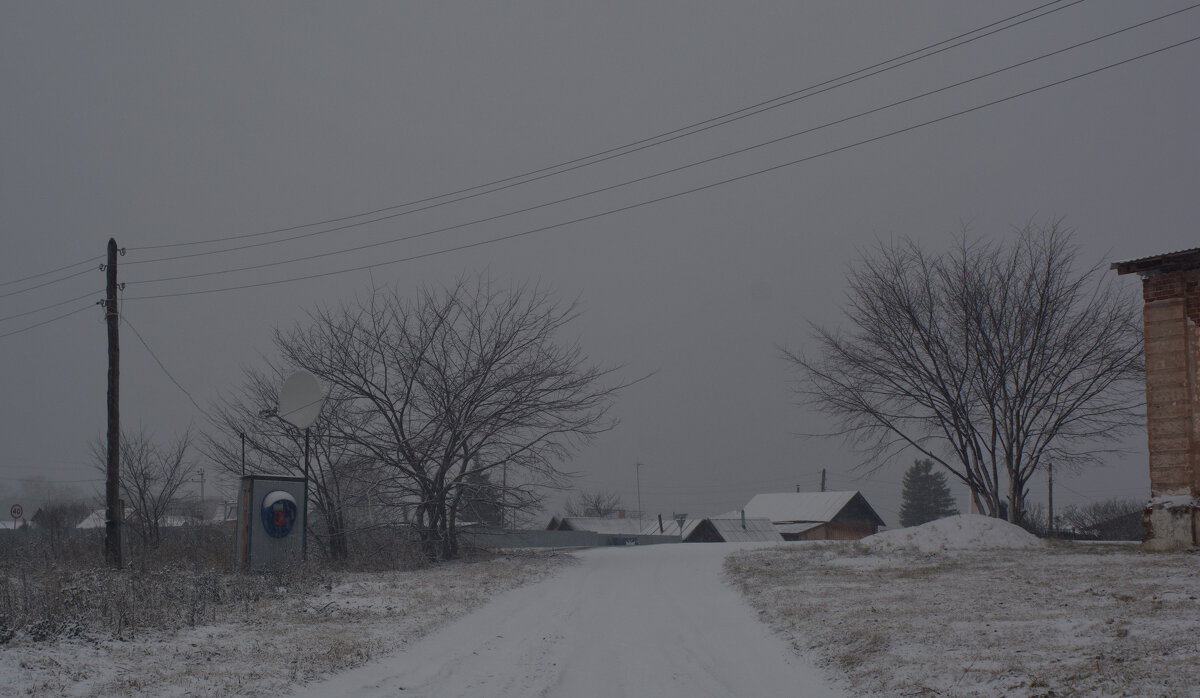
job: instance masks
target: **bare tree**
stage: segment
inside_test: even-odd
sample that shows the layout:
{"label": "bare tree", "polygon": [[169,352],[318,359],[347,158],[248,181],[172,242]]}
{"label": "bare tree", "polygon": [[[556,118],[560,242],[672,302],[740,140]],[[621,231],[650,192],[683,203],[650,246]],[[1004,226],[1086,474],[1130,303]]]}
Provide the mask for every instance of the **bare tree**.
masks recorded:
{"label": "bare tree", "polygon": [[567,501],[564,508],[565,515],[571,517],[607,517],[617,513],[623,506],[619,495],[600,491],[580,492]]}
{"label": "bare tree", "polygon": [[[241,435],[246,437],[246,474],[268,474],[300,477],[304,475],[304,432],[274,415],[279,390],[288,372],[285,366],[269,364],[265,370],[247,370],[242,386],[234,395],[227,397],[210,412],[215,430],[204,435],[203,446],[205,453],[230,475],[240,475],[242,471]],[[335,392],[325,403],[310,431],[309,499],[313,511],[321,521],[320,532],[315,537],[323,544],[330,560],[345,561],[349,555],[348,537],[356,527],[353,510],[367,508],[372,491],[379,482],[377,464],[352,442],[339,436],[349,430],[344,402]],[[359,527],[375,522],[358,522]]]}
{"label": "bare tree", "polygon": [[[120,484],[122,499],[129,508],[127,513],[143,544],[148,546],[158,543],[160,536],[160,529],[180,488],[192,475],[195,466],[186,455],[191,445],[191,433],[186,431],[174,441],[161,445],[155,442],[151,434],[143,429],[136,432],[122,432],[121,440]],[[95,466],[102,472],[106,471],[107,448],[103,439],[97,438],[91,445]]]}
{"label": "bare tree", "polygon": [[557,464],[576,446],[612,426],[606,416],[614,388],[601,386],[607,372],[591,366],[578,346],[558,343],[557,334],[576,316],[576,306],[555,304],[544,290],[522,287],[495,292],[483,278],[442,289],[423,289],[410,299],[396,293],[374,292],[362,302],[312,312],[308,325],[276,336],[284,360],[312,372],[338,391],[347,414],[338,435],[389,470],[391,477],[380,489],[390,501],[408,505],[410,521],[428,558],[443,559],[456,556],[458,518],[475,476],[487,475],[492,483],[501,485],[501,505],[507,510],[523,510],[538,503],[542,488],[563,486],[566,477]]}
{"label": "bare tree", "polygon": [[1077,251],[1068,232],[1055,222],[1042,227],[1028,225],[1008,244],[963,242],[952,252],[933,256],[911,241],[879,245],[850,271],[847,333],[813,327],[820,350],[816,358],[785,351],[800,379],[799,392],[835,420],[835,433],[866,452],[865,463],[877,467],[910,448],[937,462],[969,487],[976,504],[995,517],[1005,508],[1011,521],[1021,521],[1029,478],[1052,457],[1056,465],[1094,462],[1108,441],[1141,422],[1142,343],[1136,300],[1109,282],[1099,267],[1076,270]]}

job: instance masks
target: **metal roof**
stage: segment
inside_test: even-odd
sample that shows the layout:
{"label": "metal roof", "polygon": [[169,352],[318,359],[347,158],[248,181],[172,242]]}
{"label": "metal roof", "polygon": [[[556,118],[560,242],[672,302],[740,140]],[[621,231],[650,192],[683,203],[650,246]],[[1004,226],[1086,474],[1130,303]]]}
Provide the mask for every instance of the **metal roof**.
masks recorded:
{"label": "metal roof", "polygon": [[779,542],[783,540],[779,532],[769,519],[748,517],[744,519],[707,519],[726,542]]}
{"label": "metal roof", "polygon": [[770,493],[755,495],[745,507],[746,516],[764,517],[775,523],[815,522],[822,523],[832,520],[851,500],[859,492],[855,491],[826,492]]}
{"label": "metal roof", "polygon": [[1192,248],[1184,250],[1130,260],[1122,262],[1115,262],[1110,265],[1110,269],[1116,270],[1119,275],[1129,273],[1150,274],[1184,270],[1200,267],[1200,248]]}
{"label": "metal roof", "polygon": [[701,519],[685,519],[682,531],[678,522],[674,519],[670,519],[664,518],[662,522],[662,530],[660,531],[657,518],[645,526],[641,531],[641,535],[661,535],[684,536],[692,530]]}

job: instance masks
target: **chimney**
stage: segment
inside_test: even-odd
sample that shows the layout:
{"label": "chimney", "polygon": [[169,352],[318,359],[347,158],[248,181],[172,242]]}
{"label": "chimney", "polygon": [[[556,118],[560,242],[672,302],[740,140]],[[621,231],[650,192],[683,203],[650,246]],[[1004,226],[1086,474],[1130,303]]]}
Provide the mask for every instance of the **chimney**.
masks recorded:
{"label": "chimney", "polygon": [[742,510],[741,511],[741,523],[742,527],[744,530],[747,528],[746,523],[746,518],[744,509]]}

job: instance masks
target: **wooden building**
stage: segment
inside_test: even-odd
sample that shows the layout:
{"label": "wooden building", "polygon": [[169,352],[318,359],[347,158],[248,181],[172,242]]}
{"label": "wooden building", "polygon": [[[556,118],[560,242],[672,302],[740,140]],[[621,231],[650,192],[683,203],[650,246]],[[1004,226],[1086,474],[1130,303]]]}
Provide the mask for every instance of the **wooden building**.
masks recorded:
{"label": "wooden building", "polygon": [[885,523],[858,491],[770,493],[756,495],[746,506],[744,510],[747,517],[769,519],[784,540],[856,540],[876,533]]}

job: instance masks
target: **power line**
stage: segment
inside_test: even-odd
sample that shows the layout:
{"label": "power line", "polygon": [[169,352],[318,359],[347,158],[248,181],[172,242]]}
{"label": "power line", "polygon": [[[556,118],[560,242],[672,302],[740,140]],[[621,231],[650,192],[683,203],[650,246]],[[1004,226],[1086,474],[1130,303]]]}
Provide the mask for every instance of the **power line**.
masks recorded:
{"label": "power line", "polygon": [[126,312],[122,312],[121,318],[124,322],[133,332],[135,336],[157,364],[162,371],[167,377],[189,400],[198,411],[207,417],[208,416],[204,409],[200,406],[190,393],[176,380],[156,354],[150,347],[136,327],[130,323]]}
{"label": "power line", "polygon": [[[207,277],[256,270],[353,253],[456,230],[521,214],[643,182],[741,154],[880,112],[1006,72],[1121,34],[1199,7],[1199,3],[1130,26],[963,80],[882,106],[762,142],[651,174],[573,195],[507,212],[414,234],[327,252],[232,268],[147,279],[130,282],[136,284],[158,283]],[[380,221],[395,216],[390,216],[308,234],[313,235]]]}
{"label": "power line", "polygon": [[0,286],[4,286],[19,283],[52,274],[86,264],[90,264],[104,258],[104,255],[100,255],[91,257],[82,261],[62,266],[32,275],[6,281],[0,282]]}
{"label": "power line", "polygon": [[[882,106],[721,154],[651,174],[573,195],[507,212],[423,232],[377,242],[281,260],[225,269],[133,281],[134,284],[157,283],[207,277],[256,270],[353,253],[456,230],[521,214],[629,186],[741,154],[880,112],[950,90],[1043,60],[1171,17],[1200,7],[1200,3],[1130,26],[963,80]],[[308,234],[312,235],[380,221],[395,216],[390,216]]]}
{"label": "power line", "polygon": [[78,301],[99,294],[103,294],[105,290],[101,289],[97,291],[91,291],[76,297],[44,306],[31,310],[2,317],[0,317],[0,322],[2,322],[22,317]]}
{"label": "power line", "polygon": [[0,294],[0,298],[4,298],[16,295],[71,279],[93,271],[95,270],[91,268],[86,268],[66,276],[55,279],[17,290]]}
{"label": "power line", "polygon": [[832,90],[952,49],[1087,1],[1075,0],[1067,4],[948,46],[944,45],[1058,4],[1064,0],[1054,0],[1028,10],[886,60],[801,89],[730,112],[633,142],[556,164],[459,190],[376,209],[298,225],[253,233],[233,235],[188,242],[140,246],[140,250],[176,248],[259,237],[350,220],[475,192],[465,196],[368,221],[267,242],[197,253],[130,262],[135,264],[216,254],[289,241],[342,230],[434,208],[518,186],[599,163],[692,135]]}
{"label": "power line", "polygon": [[325,277],[378,268],[497,243],[596,219],[613,214],[620,213],[710,189],[789,167],[868,144],[955,118],[1061,85],[1139,60],[1200,40],[1200,35],[1172,44],[1094,69],[920,123],[794,160],[674,193],[588,215],[495,238],[460,245],[388,261],[270,281],[258,282],[218,288],[130,297],[128,300],[141,300],[198,295],[262,287]]}
{"label": "power line", "polygon": [[71,316],[83,312],[92,308],[92,304],[89,305],[29,326],[2,334],[0,334],[0,339],[22,333]]}

